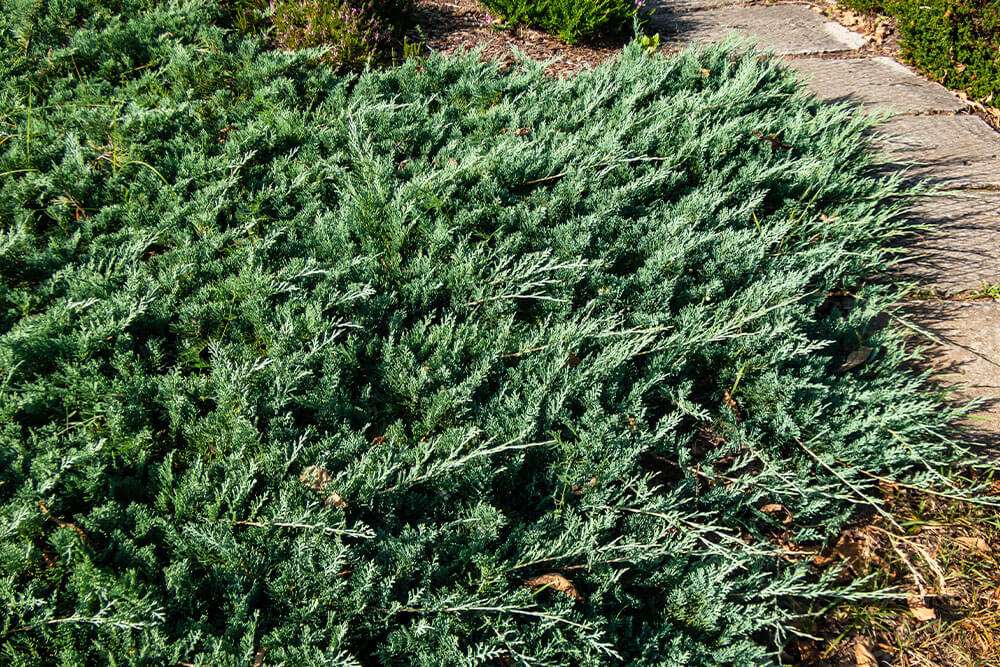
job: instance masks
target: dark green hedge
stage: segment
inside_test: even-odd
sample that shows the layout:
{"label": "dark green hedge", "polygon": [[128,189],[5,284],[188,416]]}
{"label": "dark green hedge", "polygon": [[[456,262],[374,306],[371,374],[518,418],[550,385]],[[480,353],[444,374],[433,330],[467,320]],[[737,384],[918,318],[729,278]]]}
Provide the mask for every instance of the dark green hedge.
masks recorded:
{"label": "dark green hedge", "polygon": [[619,32],[632,25],[632,18],[644,3],[633,0],[483,0],[483,4],[493,13],[492,20],[509,25],[526,25],[547,31],[570,43],[574,43],[609,33]]}
{"label": "dark green hedge", "polygon": [[307,55],[267,52],[265,42],[223,31],[217,6],[203,0],[1,0],[0,49],[0,663],[18,665],[388,665],[513,664],[760,665],[772,663],[794,617],[845,593],[787,545],[820,545],[878,493],[873,474],[929,485],[963,454],[941,433],[953,414],[899,366],[906,357],[896,333],[872,325],[887,299],[872,287],[852,309],[827,296],[886,266],[886,245],[899,230],[896,183],[873,174],[864,137],[871,121],[802,96],[794,78],[772,61],[714,50],[664,60],[633,44],[619,59],[571,79],[552,81],[532,62],[506,69],[469,57],[416,59],[397,69],[342,79]]}
{"label": "dark green hedge", "polygon": [[862,11],[888,14],[898,19],[900,43],[903,58],[950,88],[966,90],[972,96],[988,103],[1000,104],[1000,0],[847,0],[846,4]]}

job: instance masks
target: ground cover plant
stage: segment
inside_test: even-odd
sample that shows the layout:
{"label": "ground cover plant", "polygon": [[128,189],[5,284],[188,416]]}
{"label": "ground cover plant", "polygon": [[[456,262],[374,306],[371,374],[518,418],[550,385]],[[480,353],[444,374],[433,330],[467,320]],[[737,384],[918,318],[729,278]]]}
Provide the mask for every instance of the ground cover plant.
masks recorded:
{"label": "ground cover plant", "polygon": [[619,31],[632,24],[633,18],[645,3],[640,0],[484,0],[483,4],[488,7],[498,21],[511,25],[526,25],[539,28],[556,35],[571,44],[606,33]]}
{"label": "ground cover plant", "polygon": [[618,60],[572,78],[552,81],[535,62],[506,68],[471,56],[412,60],[397,68],[342,78],[308,52],[271,51],[266,38],[228,30],[226,13],[205,0],[3,0],[0,27],[0,657],[4,664],[584,664],[759,665],[773,662],[800,608],[854,595],[807,557],[877,497],[877,477],[942,488],[962,454],[945,429],[955,413],[899,365],[906,357],[895,331],[872,324],[890,297],[882,287],[843,293],[889,260],[885,243],[901,229],[897,183],[873,172],[863,136],[871,120],[806,98],[793,77],[769,59],[712,48],[667,59],[633,43]]}
{"label": "ground cover plant", "polygon": [[392,39],[400,36],[407,23],[412,3],[408,0],[343,0],[339,2],[328,0],[272,0],[269,6],[272,38],[279,48],[290,50],[317,47],[328,49],[322,59],[336,68],[359,69],[371,60],[382,58],[389,52]]}
{"label": "ground cover plant", "polygon": [[413,2],[409,0],[231,0],[223,3],[224,23],[245,34],[267,35],[274,48],[290,51],[310,48],[319,49],[319,56],[324,63],[339,70],[359,70],[369,64],[389,61],[394,41],[398,42],[406,28],[412,23]]}
{"label": "ground cover plant", "polygon": [[952,88],[966,90],[970,96],[987,103],[996,104],[1000,97],[1000,0],[849,0],[844,3],[863,12],[884,14],[898,18],[901,56],[935,79]]}

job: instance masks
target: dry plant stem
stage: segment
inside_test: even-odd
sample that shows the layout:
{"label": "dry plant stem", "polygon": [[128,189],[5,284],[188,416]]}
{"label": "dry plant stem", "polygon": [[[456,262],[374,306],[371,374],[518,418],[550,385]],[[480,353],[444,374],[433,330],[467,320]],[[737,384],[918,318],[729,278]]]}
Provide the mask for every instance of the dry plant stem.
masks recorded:
{"label": "dry plant stem", "polygon": [[903,532],[903,528],[895,520],[892,516],[881,507],[879,503],[865,494],[849,481],[838,473],[809,448],[799,439],[795,437],[795,442],[815,460],[823,466],[829,472],[839,479],[860,497],[866,504],[871,506],[901,532]]}
{"label": "dry plant stem", "polygon": [[346,537],[354,537],[362,539],[370,539],[374,538],[374,534],[369,532],[362,532],[347,530],[337,529],[317,524],[307,524],[291,522],[261,522],[245,520],[227,522],[233,525],[238,525],[256,527],[279,527],[309,529],[319,529],[326,533],[331,534],[342,535]]}
{"label": "dry plant stem", "polygon": [[922,596],[926,596],[926,590],[924,586],[925,581],[923,577],[906,556],[896,543],[900,542],[918,554],[928,566],[937,578],[938,590],[939,594],[946,594],[947,586],[944,573],[937,561],[921,546],[912,540],[893,533],[875,525],[871,525],[870,528],[887,536],[894,550],[908,567]]}
{"label": "dry plant stem", "polygon": [[852,469],[873,479],[880,481],[910,490],[954,501],[965,502],[982,506],[995,508],[1000,507],[1000,503],[970,497],[948,494],[917,486],[904,483],[894,480],[876,475],[860,468],[854,467]]}

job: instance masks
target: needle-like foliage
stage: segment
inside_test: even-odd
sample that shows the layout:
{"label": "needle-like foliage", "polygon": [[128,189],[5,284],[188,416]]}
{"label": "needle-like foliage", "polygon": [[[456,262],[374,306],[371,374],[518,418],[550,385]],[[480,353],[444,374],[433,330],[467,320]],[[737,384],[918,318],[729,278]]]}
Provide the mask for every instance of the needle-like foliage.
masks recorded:
{"label": "needle-like foliage", "polygon": [[526,25],[536,27],[556,35],[570,43],[575,43],[583,39],[592,39],[600,35],[620,31],[632,22],[644,5],[644,0],[485,0],[483,4],[497,15],[497,19],[511,26]]}
{"label": "needle-like foliage", "polygon": [[886,266],[885,246],[899,229],[896,183],[873,174],[863,133],[873,121],[811,100],[775,61],[718,48],[663,58],[632,44],[617,60],[565,80],[552,80],[533,62],[506,69],[471,56],[411,60],[399,68],[341,79],[306,53],[268,53],[266,44],[215,28],[219,10],[205,0],[1,0],[0,95],[0,662],[7,664],[389,665],[512,664],[760,665],[772,662],[799,601],[851,596],[793,552],[835,534],[877,495],[875,475],[929,485],[962,454],[942,436],[952,413],[899,365],[905,356],[895,332],[872,325],[887,297],[867,288],[851,309],[827,296]]}

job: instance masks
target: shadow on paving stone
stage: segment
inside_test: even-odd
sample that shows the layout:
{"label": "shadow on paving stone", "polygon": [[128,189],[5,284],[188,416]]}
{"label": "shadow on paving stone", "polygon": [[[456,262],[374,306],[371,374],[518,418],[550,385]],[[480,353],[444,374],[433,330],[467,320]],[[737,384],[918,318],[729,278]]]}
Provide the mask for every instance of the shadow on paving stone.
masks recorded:
{"label": "shadow on paving stone", "polygon": [[787,57],[784,61],[786,66],[803,74],[808,88],[822,100],[834,103],[847,103],[873,109],[882,109],[898,113],[959,112],[968,109],[968,105],[941,85],[926,80],[891,58],[884,57],[836,59]]}
{"label": "shadow on paving stone", "polygon": [[910,253],[898,264],[888,277],[892,280],[918,283],[922,289],[939,296],[953,296],[982,290],[985,286],[1000,283],[1000,192],[980,191],[921,198],[907,214],[909,220],[924,227],[902,239],[899,245]]}
{"label": "shadow on paving stone", "polygon": [[970,115],[936,116],[906,116],[896,117],[875,130],[878,137],[874,148],[882,153],[880,157],[885,172],[905,171],[905,178],[911,182],[926,181],[930,184],[948,189],[965,188],[1000,189],[1000,135],[978,117]]}
{"label": "shadow on paving stone", "polygon": [[926,346],[922,361],[913,364],[917,370],[932,370],[931,380],[941,386],[956,387],[954,397],[959,404],[978,398],[979,403],[970,416],[960,423],[963,428],[962,439],[984,446],[988,452],[1000,460],[1000,303],[993,301],[958,301],[928,300],[903,303],[903,319],[911,328],[910,344]]}

